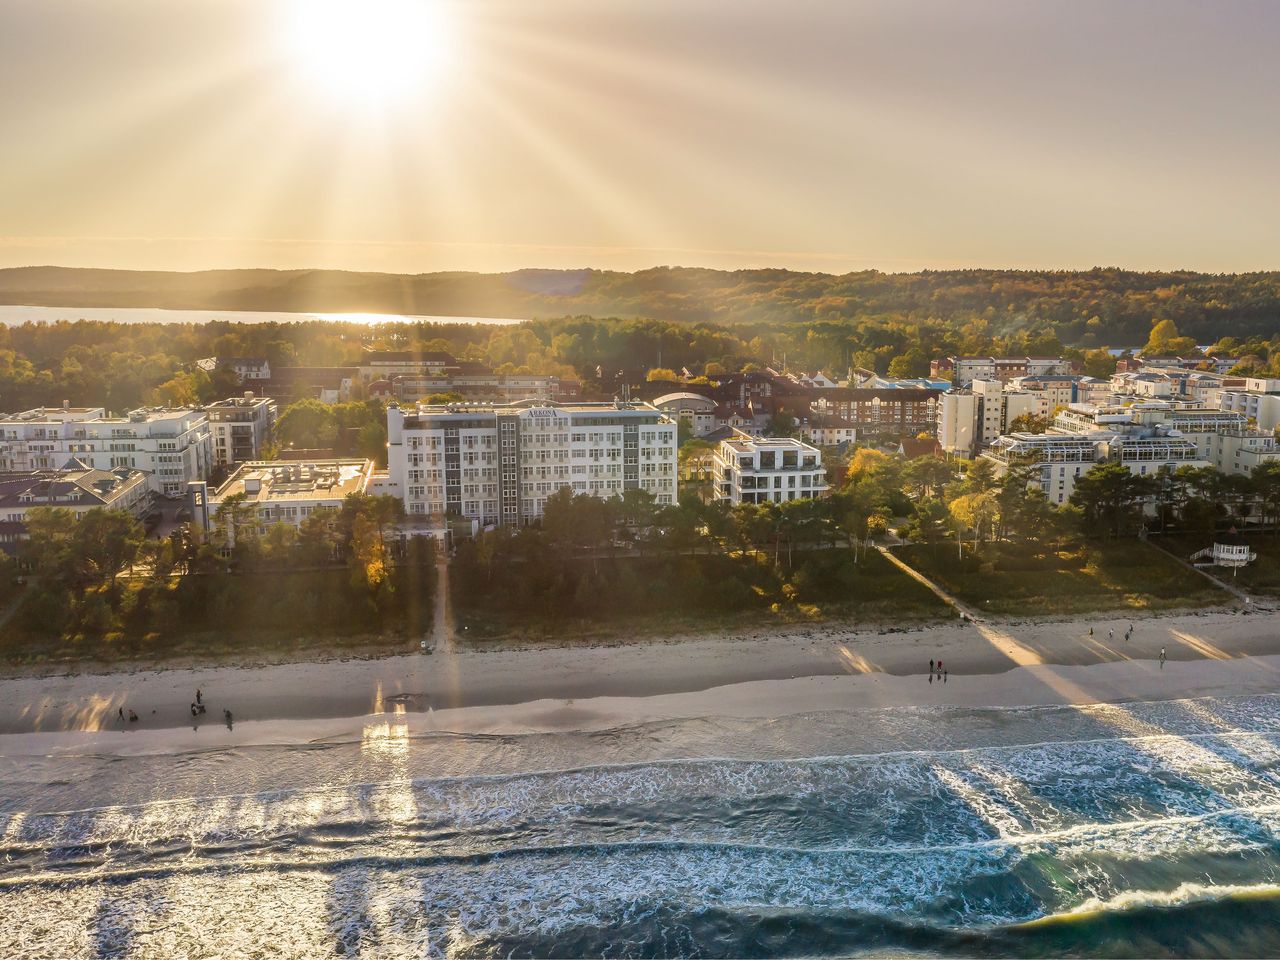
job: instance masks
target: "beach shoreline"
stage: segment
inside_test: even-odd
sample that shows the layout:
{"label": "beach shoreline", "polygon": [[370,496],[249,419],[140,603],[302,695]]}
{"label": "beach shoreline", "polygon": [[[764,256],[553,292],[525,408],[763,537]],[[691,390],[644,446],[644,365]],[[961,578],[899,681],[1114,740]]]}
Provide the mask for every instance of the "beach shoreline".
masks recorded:
{"label": "beach shoreline", "polygon": [[[0,734],[108,735],[180,730],[200,736],[207,747],[224,733],[229,743],[251,725],[309,721],[319,730],[357,731],[369,716],[404,714],[412,729],[491,731],[592,728],[604,724],[711,714],[766,716],[842,707],[923,705],[1012,706],[1273,691],[1280,676],[1280,644],[1273,614],[1216,611],[1136,618],[1084,618],[1050,621],[951,623],[886,632],[814,626],[766,634],[648,639],[631,644],[514,649],[343,659],[257,666],[216,666],[0,679]],[[929,660],[942,661],[948,677],[928,682]],[[200,688],[208,713],[193,719],[189,707]],[[222,710],[231,709],[236,730],[225,730]],[[132,709],[140,716],[136,724],[120,718]],[[1162,669],[1157,661],[1162,647],[1170,660]]]}

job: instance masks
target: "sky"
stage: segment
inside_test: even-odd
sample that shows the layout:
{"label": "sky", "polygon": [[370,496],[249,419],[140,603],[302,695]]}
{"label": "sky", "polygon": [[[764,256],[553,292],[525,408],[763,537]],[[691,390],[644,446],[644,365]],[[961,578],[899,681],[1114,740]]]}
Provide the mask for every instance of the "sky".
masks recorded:
{"label": "sky", "polygon": [[828,272],[963,267],[1197,269],[1219,273],[1280,267],[1280,2],[809,0],[5,0],[0,3],[0,266],[46,264],[142,269],[329,267],[396,272],[564,267],[635,269],[664,264],[736,268],[769,266]]}

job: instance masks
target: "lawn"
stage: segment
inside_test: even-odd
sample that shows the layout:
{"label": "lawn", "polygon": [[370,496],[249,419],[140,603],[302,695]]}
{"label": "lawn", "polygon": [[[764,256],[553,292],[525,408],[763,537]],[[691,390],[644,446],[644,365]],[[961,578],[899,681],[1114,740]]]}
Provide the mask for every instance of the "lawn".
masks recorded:
{"label": "lawn", "polygon": [[[1205,568],[1208,573],[1249,593],[1274,597],[1280,596],[1280,537],[1273,533],[1256,533],[1245,536],[1258,559],[1247,566],[1234,571],[1226,568],[1214,567]],[[1179,556],[1185,558],[1211,544],[1212,536],[1202,534],[1177,534],[1152,538],[1152,542]]]}
{"label": "lawn", "polygon": [[899,557],[976,609],[1005,616],[1043,616],[1108,610],[1139,611],[1218,605],[1231,598],[1203,577],[1146,543],[1136,540],[1090,540],[1055,551],[1044,551],[1030,544],[984,543],[976,557],[968,547],[964,559],[957,559],[955,544],[913,545],[895,551]]}

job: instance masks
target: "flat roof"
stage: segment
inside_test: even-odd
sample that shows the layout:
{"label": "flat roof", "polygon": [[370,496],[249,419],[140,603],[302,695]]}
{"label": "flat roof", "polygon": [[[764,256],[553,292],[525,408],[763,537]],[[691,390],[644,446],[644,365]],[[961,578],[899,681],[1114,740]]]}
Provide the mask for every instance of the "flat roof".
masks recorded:
{"label": "flat roof", "polygon": [[[210,498],[218,501],[243,493],[248,501],[257,503],[323,499],[341,499],[352,493],[363,493],[372,470],[372,461],[358,458],[307,461],[261,461],[244,463]],[[256,483],[259,488],[255,491],[248,489]]]}

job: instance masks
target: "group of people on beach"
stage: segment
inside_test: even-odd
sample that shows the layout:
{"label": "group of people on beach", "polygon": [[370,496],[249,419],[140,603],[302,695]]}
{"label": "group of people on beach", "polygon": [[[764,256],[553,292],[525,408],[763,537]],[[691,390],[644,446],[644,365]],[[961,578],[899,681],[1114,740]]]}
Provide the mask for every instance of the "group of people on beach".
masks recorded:
{"label": "group of people on beach", "polygon": [[[195,718],[206,713],[206,707],[203,701],[203,694],[201,689],[197,688],[195,692],[195,699],[190,705],[191,716]],[[224,721],[229,731],[233,729],[233,715],[229,709],[223,709]],[[127,718],[128,723],[136,723],[140,720],[134,709],[129,709]],[[127,719],[125,708],[121,706],[118,711],[119,720],[123,722]],[[153,714],[157,711],[153,710]]]}
{"label": "group of people on beach", "polygon": [[948,671],[945,667],[941,659],[930,659],[929,664],[929,682],[932,684],[935,678],[941,682],[947,682],[948,676]]}
{"label": "group of people on beach", "polygon": [[[1135,627],[1130,623],[1124,632],[1123,637],[1126,642],[1130,641]],[[1114,641],[1114,628],[1109,628],[1108,633],[1108,642]],[[1094,635],[1094,628],[1090,626],[1088,634],[1091,639]]]}

